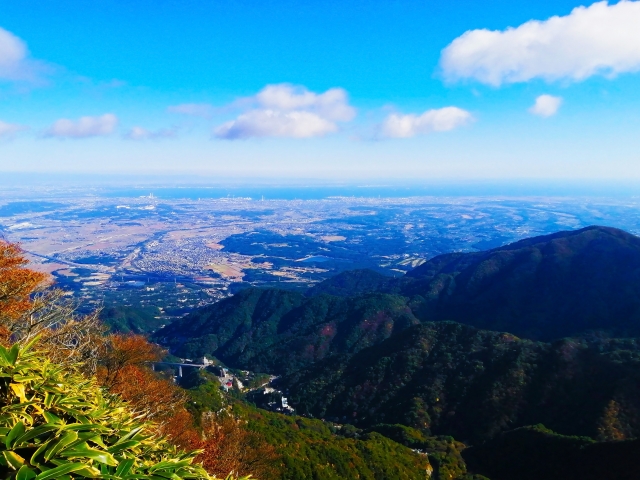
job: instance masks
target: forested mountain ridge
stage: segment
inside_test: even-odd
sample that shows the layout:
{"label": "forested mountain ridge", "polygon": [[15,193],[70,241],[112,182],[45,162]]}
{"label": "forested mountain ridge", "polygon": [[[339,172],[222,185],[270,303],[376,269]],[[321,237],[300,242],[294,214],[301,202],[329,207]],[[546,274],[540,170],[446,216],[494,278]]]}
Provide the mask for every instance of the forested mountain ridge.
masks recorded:
{"label": "forested mountain ridge", "polygon": [[412,327],[378,344],[354,354],[331,357],[284,377],[280,383],[300,413],[366,427],[382,423],[406,425],[436,434],[453,435],[456,439],[475,442],[491,438],[503,431],[526,425],[541,423],[554,430],[567,435],[583,435],[602,440],[633,438],[640,434],[640,344],[637,339],[614,340],[597,338],[585,339],[565,339],[551,344],[520,339],[510,334],[480,330],[453,322],[436,322]]}
{"label": "forested mountain ridge", "polygon": [[[606,226],[532,238],[483,252],[446,254],[433,258],[401,278],[385,277],[371,270],[347,271],[310,289],[305,295],[274,289],[248,289],[230,298],[195,312],[157,333],[155,337],[180,355],[213,354],[231,366],[284,375],[278,382],[298,412],[340,423],[350,423],[369,431],[412,428],[421,435],[450,435],[476,446],[468,454],[471,470],[499,480],[518,477],[518,458],[533,462],[522,451],[513,451],[514,461],[501,470],[477,460],[489,449],[497,463],[510,456],[509,438],[531,437],[531,448],[545,452],[558,443],[567,445],[566,456],[546,456],[551,465],[564,459],[571,478],[581,478],[579,464],[593,450],[617,459],[623,452],[637,448],[637,442],[615,443],[640,435],[640,280],[640,238]],[[551,429],[528,427],[510,437],[512,429],[540,423]]]}
{"label": "forested mountain ridge", "polygon": [[326,294],[344,297],[354,296],[374,292],[388,291],[396,278],[387,276],[370,269],[362,269],[360,270],[348,270],[340,273],[308,289],[306,293],[309,296],[316,296],[322,294]]}
{"label": "forested mountain ridge", "polygon": [[395,333],[419,322],[412,314],[404,297],[387,294],[370,294],[352,299],[324,295],[308,298],[301,294],[284,290],[252,288],[242,291],[236,295],[211,306],[201,309],[157,332],[154,338],[172,349],[173,353],[185,357],[194,357],[206,354],[213,355],[233,366],[278,374],[292,371],[334,354],[351,353],[380,342]]}
{"label": "forested mountain ridge", "polygon": [[422,321],[451,320],[489,330],[506,331],[522,337],[547,341],[592,331],[604,331],[613,336],[640,336],[640,238],[621,230],[607,227],[593,226],[583,229],[530,238],[486,251],[466,253],[451,253],[437,256],[399,278],[386,277],[369,270],[344,272],[310,289],[309,293],[323,292],[343,296],[353,296],[375,291],[397,294],[408,298],[413,314]]}
{"label": "forested mountain ridge", "polygon": [[423,321],[450,320],[473,325],[479,328],[510,332],[522,337],[548,341],[559,338],[578,335],[595,330],[603,330],[614,336],[640,336],[640,238],[615,228],[593,226],[578,230],[531,238],[484,252],[442,255],[434,258],[410,272],[393,287],[399,293],[412,299],[411,304],[414,314]]}
{"label": "forested mountain ridge", "polygon": [[[307,296],[290,291],[249,288],[232,297],[198,310],[157,332],[153,337],[183,357],[214,355],[233,366],[277,373],[287,372],[332,354],[352,352],[383,340],[393,333],[419,322],[449,320],[472,325],[482,329],[508,332],[521,337],[548,341],[560,338],[598,332],[621,337],[640,335],[640,238],[616,229],[604,227],[589,227],[585,229],[532,238],[484,252],[447,254],[435,257],[401,278],[386,277],[369,270],[345,272],[310,289]],[[339,298],[326,293],[343,293]]]}

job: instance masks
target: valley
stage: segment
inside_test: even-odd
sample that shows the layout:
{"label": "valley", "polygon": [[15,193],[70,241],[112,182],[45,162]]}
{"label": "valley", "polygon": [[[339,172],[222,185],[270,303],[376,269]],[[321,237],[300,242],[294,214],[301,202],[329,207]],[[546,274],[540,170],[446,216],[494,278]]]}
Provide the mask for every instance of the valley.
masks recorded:
{"label": "valley", "polygon": [[[227,299],[198,310],[155,333],[153,338],[179,356],[210,355],[232,367],[280,375],[269,384],[301,415],[364,431],[383,431],[395,438],[398,428],[414,429],[401,435],[401,443],[427,445],[430,439],[448,435],[463,443],[461,465],[489,478],[512,479],[519,467],[516,461],[501,469],[477,456],[496,444],[491,456],[499,457],[514,447],[499,439],[512,435],[544,453],[558,441],[567,444],[566,454],[543,457],[563,465],[559,471],[584,471],[566,462],[581,461],[583,449],[603,449],[615,458],[619,449],[635,448],[640,431],[640,393],[638,328],[640,324],[640,238],[609,227],[590,227],[525,240],[483,252],[445,254],[428,260],[403,277],[390,277],[368,270],[343,272],[301,293],[277,288],[248,288]],[[459,313],[466,304],[474,305],[463,316]],[[478,329],[492,319],[491,329]],[[420,434],[425,440],[408,440]],[[565,478],[599,478],[590,475]],[[605,468],[594,464],[594,472]]]}
{"label": "valley", "polygon": [[[168,350],[156,372],[186,389],[196,419],[208,412],[229,411],[272,447],[287,453],[277,470],[277,479],[348,478],[356,471],[363,478],[414,478],[470,480],[529,478],[518,463],[505,460],[511,453],[531,465],[546,460],[590,479],[581,466],[592,450],[625,463],[618,452],[635,448],[640,431],[640,237],[640,209],[632,201],[592,200],[581,205],[574,199],[426,198],[348,198],[253,200],[247,197],[207,199],[165,198],[155,195],[120,197],[58,192],[46,201],[26,202],[16,196],[0,207],[3,238],[20,242],[37,269],[50,273],[80,306],[79,313],[101,308],[101,318],[113,331],[141,333]],[[528,451],[509,443],[512,437],[530,447]],[[615,221],[622,229],[592,225]],[[602,472],[601,464],[590,464],[593,472]],[[553,454],[559,441],[565,447]]]}

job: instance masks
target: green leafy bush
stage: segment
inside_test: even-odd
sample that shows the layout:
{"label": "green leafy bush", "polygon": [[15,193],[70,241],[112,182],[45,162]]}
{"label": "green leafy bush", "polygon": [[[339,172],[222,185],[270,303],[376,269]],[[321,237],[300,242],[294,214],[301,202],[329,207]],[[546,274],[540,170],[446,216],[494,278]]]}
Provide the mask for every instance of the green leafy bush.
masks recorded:
{"label": "green leafy bush", "polygon": [[184,453],[178,451],[161,438],[150,434],[149,425],[136,418],[119,398],[105,393],[93,381],[85,378],[77,372],[50,362],[42,354],[30,350],[29,346],[14,345],[10,348],[0,347],[0,478],[22,480],[72,479],[79,478],[130,479],[212,479],[203,468],[192,463],[197,452]]}

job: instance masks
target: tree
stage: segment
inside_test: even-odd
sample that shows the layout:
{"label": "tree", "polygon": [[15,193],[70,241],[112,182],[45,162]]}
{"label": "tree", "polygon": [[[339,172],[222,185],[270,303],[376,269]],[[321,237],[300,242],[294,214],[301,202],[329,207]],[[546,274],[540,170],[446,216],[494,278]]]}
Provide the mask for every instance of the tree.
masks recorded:
{"label": "tree", "polygon": [[50,276],[27,267],[28,261],[22,249],[16,244],[0,241],[0,343],[6,345],[15,342],[22,345],[30,343],[34,338],[38,338],[38,347],[48,352],[48,357],[56,363],[75,366],[81,365],[88,374],[95,373],[98,358],[103,347],[106,329],[98,319],[97,312],[86,316],[76,314],[76,305],[62,289],[51,288]]}
{"label": "tree", "polygon": [[48,275],[25,267],[28,263],[23,251],[18,245],[0,240],[0,324],[6,328],[13,321],[19,318],[32,307],[31,295],[43,288],[47,283]]}
{"label": "tree", "polygon": [[128,382],[127,376],[131,374],[131,367],[142,367],[150,363],[160,361],[166,353],[161,347],[148,341],[144,336],[132,334],[112,334],[108,338],[100,360],[101,367],[100,371],[101,383],[108,388],[112,388],[116,387],[123,382]]}
{"label": "tree", "polygon": [[210,474],[223,476],[230,472],[236,475],[246,475],[253,474],[265,479],[274,478],[277,473],[275,467],[280,458],[274,446],[267,443],[263,436],[248,429],[245,421],[235,417],[229,412],[218,414],[209,411],[204,417],[202,423],[202,436],[192,441],[186,448],[199,450],[202,452],[195,458]]}

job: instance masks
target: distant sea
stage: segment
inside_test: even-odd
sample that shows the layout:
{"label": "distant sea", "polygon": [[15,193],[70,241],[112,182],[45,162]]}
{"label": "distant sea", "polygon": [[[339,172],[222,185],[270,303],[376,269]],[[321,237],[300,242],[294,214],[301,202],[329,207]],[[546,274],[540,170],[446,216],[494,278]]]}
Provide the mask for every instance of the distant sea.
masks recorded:
{"label": "distant sea", "polygon": [[254,200],[317,200],[335,197],[378,198],[396,198],[429,196],[434,197],[466,197],[489,196],[520,197],[538,196],[543,197],[640,197],[640,186],[634,185],[606,184],[570,184],[554,183],[502,182],[500,183],[463,183],[415,185],[401,185],[285,186],[187,186],[182,187],[145,185],[138,187],[102,187],[96,192],[106,197],[138,197],[151,194],[160,199],[187,199],[250,198]]}
{"label": "distant sea", "polygon": [[309,179],[279,181],[252,179],[220,179],[179,176],[152,176],[82,175],[7,173],[0,172],[0,194],[12,194],[31,197],[53,197],[66,194],[80,194],[88,192],[102,197],[136,197],[153,195],[160,199],[211,199],[241,197],[256,200],[315,200],[336,197],[374,198],[433,197],[571,197],[640,198],[640,181],[606,181],[568,179],[562,180],[514,179],[486,180],[456,179],[359,180],[329,181]]}

